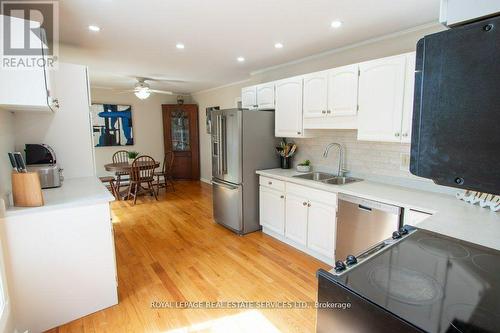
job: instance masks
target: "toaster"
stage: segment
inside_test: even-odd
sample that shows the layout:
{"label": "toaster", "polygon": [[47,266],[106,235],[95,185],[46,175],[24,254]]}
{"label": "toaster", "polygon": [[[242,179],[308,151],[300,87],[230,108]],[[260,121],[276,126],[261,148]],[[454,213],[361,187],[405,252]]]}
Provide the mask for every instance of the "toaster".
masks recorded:
{"label": "toaster", "polygon": [[62,169],[58,165],[54,164],[53,165],[49,164],[40,164],[36,165],[27,165],[27,170],[30,172],[36,172],[40,175],[41,189],[60,187],[62,184],[63,177],[62,174]]}
{"label": "toaster", "polygon": [[37,172],[40,177],[41,185],[42,189],[60,187],[63,181],[62,170],[57,164],[56,155],[53,149],[49,146],[45,144],[26,144],[25,147],[27,170],[31,172]]}

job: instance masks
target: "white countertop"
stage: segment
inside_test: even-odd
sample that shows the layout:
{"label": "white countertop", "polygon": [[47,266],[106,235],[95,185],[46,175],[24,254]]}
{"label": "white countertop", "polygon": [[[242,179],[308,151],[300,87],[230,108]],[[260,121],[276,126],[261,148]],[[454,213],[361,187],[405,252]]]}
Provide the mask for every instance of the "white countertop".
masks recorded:
{"label": "white countertop", "polygon": [[62,186],[58,188],[46,189],[42,190],[45,206],[37,207],[9,207],[5,210],[4,217],[15,216],[23,214],[30,214],[71,207],[96,204],[100,203],[113,201],[115,199],[111,194],[97,177],[83,177],[64,180]]}
{"label": "white countertop", "polygon": [[331,192],[342,193],[382,202],[434,214],[419,224],[419,228],[428,230],[488,247],[500,250],[500,213],[461,201],[450,195],[441,194],[385,184],[366,180],[344,185],[333,185],[292,177],[300,173],[292,169],[271,169],[257,171],[257,174]]}

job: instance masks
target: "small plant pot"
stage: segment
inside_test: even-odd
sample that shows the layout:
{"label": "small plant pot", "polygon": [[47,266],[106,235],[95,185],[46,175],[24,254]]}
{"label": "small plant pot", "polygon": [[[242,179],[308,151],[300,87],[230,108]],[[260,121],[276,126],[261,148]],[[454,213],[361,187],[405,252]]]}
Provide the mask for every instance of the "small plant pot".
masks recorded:
{"label": "small plant pot", "polygon": [[310,172],[311,170],[311,166],[309,165],[297,165],[296,170],[299,172]]}
{"label": "small plant pot", "polygon": [[292,158],[290,157],[284,157],[280,156],[280,167],[283,169],[290,169],[292,166]]}

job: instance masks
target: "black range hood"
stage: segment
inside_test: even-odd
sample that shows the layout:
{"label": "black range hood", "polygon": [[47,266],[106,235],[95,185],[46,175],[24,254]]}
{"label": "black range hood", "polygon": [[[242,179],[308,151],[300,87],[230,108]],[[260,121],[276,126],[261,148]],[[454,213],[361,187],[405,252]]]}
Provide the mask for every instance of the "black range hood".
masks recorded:
{"label": "black range hood", "polygon": [[500,194],[500,17],[498,16],[427,36],[418,42],[415,78],[415,89],[410,170],[412,174],[431,179],[438,184],[496,194]]}

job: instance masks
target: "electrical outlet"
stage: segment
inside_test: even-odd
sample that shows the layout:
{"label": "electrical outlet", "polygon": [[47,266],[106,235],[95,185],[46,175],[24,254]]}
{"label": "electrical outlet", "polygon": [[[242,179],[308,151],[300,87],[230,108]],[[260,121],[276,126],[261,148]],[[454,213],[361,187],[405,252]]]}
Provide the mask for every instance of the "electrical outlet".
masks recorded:
{"label": "electrical outlet", "polygon": [[401,153],[400,156],[400,170],[404,170],[408,171],[410,166],[410,154],[408,153]]}

